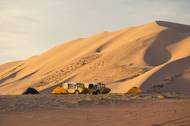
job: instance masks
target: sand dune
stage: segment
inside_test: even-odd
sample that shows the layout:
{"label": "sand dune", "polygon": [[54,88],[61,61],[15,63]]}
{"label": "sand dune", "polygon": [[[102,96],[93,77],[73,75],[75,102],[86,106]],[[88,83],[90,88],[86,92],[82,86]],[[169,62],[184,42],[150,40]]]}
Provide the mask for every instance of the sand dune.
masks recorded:
{"label": "sand dune", "polygon": [[40,90],[43,90],[55,85],[57,82],[64,81],[91,82],[102,82],[112,89],[112,92],[122,93],[127,92],[127,90],[134,86],[142,87],[143,91],[171,91],[189,93],[190,87],[190,73],[189,75],[190,67],[190,26],[188,25],[179,24],[161,21],[157,21],[140,26],[127,28],[114,32],[103,32],[93,36],[86,38],[77,39],[63,44],[53,48],[44,53],[19,62],[5,64],[0,66],[0,94],[19,94],[28,87],[34,87]]}

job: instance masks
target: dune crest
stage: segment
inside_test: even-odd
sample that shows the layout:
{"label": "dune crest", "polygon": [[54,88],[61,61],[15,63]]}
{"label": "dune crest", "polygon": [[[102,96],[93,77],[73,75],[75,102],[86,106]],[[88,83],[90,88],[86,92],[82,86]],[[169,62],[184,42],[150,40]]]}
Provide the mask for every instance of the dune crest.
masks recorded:
{"label": "dune crest", "polygon": [[162,21],[157,21],[139,26],[127,28],[114,32],[103,32],[93,36],[74,40],[55,47],[42,54],[30,58],[23,61],[16,62],[0,65],[0,95],[13,94],[21,94],[26,88],[31,87],[37,88],[39,90],[44,90],[56,85],[57,82],[64,81],[89,82],[102,82],[112,89],[112,92],[120,93],[124,93],[134,86],[140,87],[145,91],[171,91],[189,93],[190,87],[190,57],[190,26],[186,25]]}

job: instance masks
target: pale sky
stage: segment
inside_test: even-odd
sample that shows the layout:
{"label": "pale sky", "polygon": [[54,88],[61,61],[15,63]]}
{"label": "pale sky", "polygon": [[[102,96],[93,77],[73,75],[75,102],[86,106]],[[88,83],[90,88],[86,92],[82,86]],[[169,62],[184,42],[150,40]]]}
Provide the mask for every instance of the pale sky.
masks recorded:
{"label": "pale sky", "polygon": [[0,0],[0,63],[15,60],[25,59],[33,55],[39,54],[54,46],[58,45],[66,41],[95,34],[99,32],[108,31],[113,31],[133,25],[143,24],[157,20],[162,20],[175,22],[187,24],[190,24],[190,0]]}

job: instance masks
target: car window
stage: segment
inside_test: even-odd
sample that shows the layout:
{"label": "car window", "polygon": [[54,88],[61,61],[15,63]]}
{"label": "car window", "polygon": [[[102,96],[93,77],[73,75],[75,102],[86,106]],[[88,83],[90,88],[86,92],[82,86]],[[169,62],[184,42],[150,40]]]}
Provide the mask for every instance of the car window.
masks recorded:
{"label": "car window", "polygon": [[74,84],[68,84],[68,89],[75,89],[76,87],[76,85]]}
{"label": "car window", "polygon": [[82,88],[84,87],[84,85],[80,83],[79,84],[78,82],[77,87]]}
{"label": "car window", "polygon": [[89,89],[92,89],[94,85],[93,84],[89,84]]}
{"label": "car window", "polygon": [[94,87],[92,88],[97,89],[98,87],[98,85],[94,85]]}

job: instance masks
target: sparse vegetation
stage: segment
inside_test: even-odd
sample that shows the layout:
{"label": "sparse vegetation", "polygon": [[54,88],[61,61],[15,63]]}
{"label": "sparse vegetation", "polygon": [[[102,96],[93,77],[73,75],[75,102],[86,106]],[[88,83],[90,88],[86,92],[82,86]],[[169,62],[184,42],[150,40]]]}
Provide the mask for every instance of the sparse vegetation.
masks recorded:
{"label": "sparse vegetation", "polygon": [[136,95],[124,94],[111,94],[91,95],[82,95],[84,94],[76,95],[70,95],[72,94],[66,95],[32,95],[12,96],[1,96],[0,99],[0,112],[11,111],[31,111],[35,109],[40,109],[52,107],[58,107],[56,108],[63,107],[68,107],[83,106],[88,105],[86,106],[92,105],[113,104],[122,104],[128,102],[132,100],[139,100],[158,99],[183,99],[190,98],[190,96],[185,95],[180,93],[172,92],[174,93],[160,93],[144,94],[146,93]]}

